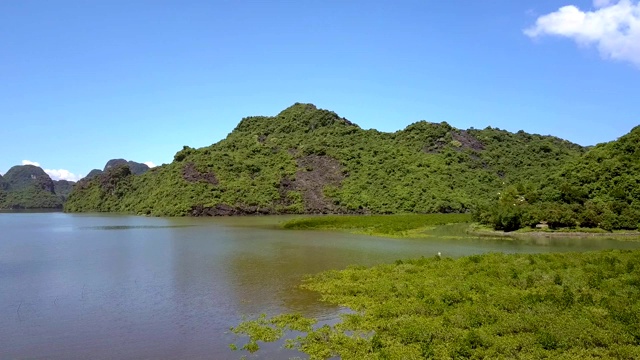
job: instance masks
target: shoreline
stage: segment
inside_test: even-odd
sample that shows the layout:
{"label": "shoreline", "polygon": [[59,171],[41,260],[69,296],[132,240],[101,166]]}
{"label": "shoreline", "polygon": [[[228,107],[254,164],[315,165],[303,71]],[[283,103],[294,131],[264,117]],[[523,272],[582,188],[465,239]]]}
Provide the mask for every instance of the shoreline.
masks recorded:
{"label": "shoreline", "polygon": [[491,237],[531,238],[587,238],[591,237],[598,238],[638,238],[640,241],[640,232],[622,232],[618,233],[612,232],[583,232],[577,231],[573,232],[551,231],[509,232],[493,230],[475,230],[471,226],[466,232],[471,235]]}

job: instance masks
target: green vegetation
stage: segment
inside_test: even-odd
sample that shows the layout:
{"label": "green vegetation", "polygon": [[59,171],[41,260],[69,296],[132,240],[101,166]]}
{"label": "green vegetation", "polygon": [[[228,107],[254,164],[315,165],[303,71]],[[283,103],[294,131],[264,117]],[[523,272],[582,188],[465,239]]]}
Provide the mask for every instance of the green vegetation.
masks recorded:
{"label": "green vegetation", "polygon": [[122,212],[161,216],[306,213],[363,214],[436,213],[468,213],[479,202],[488,202],[506,185],[527,181],[540,183],[567,163],[579,158],[584,151],[582,147],[554,137],[509,132],[493,128],[458,130],[445,123],[417,122],[400,131],[389,133],[363,129],[330,111],[318,109],[311,104],[296,104],[273,117],[256,116],[243,119],[226,139],[207,147],[196,149],[186,146],[176,154],[172,163],[151,170],[140,176],[104,174],[81,182],[69,196],[64,210],[73,212],[86,211]]}
{"label": "green vegetation", "polygon": [[500,230],[510,231],[533,226],[541,222],[546,222],[551,229],[570,228],[599,228],[609,231],[616,229],[627,230],[637,230],[640,226],[640,127],[636,127],[628,134],[615,141],[598,145],[586,152],[582,157],[573,159],[562,166],[559,170],[550,172],[544,181],[536,182],[519,182],[511,184],[501,191],[494,200],[478,207],[475,213],[476,220]]}
{"label": "green vegetation", "polygon": [[31,165],[24,165],[22,166],[15,166],[10,169],[0,181],[0,209],[48,208],[62,208],[62,199],[56,195],[54,188],[54,183],[51,179],[41,168]]}
{"label": "green vegetation", "polygon": [[536,359],[547,358],[570,359],[592,359],[601,358],[640,359],[640,251],[602,251],[604,252],[524,255],[487,254],[455,259],[434,257],[403,261],[371,268],[353,267],[340,271],[328,271],[307,279],[302,287],[321,293],[323,301],[350,308],[354,313],[342,315],[340,322],[334,325],[314,326],[315,321],[296,315],[283,315],[244,322],[231,330],[237,334],[247,336],[249,341],[230,347],[255,352],[262,341],[274,341],[290,334],[287,330],[301,331],[302,335],[288,338],[285,345],[308,354],[311,359],[325,359],[337,356],[343,359],[483,359]]}
{"label": "green vegetation", "polygon": [[54,185],[54,190],[55,194],[59,197],[61,202],[64,203],[66,200],[72,189],[75,184],[75,182],[64,180],[55,180],[53,181]]}
{"label": "green vegetation", "polygon": [[372,235],[404,237],[407,236],[417,236],[426,235],[425,231],[430,230],[439,225],[470,222],[471,216],[467,214],[400,214],[398,215],[370,215],[366,216],[358,215],[330,216],[324,216],[295,219],[290,220],[282,224],[283,228],[288,229],[311,230],[315,229],[330,230],[345,230],[357,233],[362,233]]}

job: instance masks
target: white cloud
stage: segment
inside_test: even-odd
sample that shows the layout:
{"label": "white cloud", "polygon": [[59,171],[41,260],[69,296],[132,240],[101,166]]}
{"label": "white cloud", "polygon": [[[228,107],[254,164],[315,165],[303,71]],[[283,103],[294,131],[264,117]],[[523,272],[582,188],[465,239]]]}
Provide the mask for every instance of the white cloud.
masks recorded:
{"label": "white cloud", "polygon": [[67,170],[63,169],[42,169],[54,180],[63,180],[74,181],[74,182],[79,180],[83,177],[82,176],[74,174]]}
{"label": "white cloud", "polygon": [[525,34],[532,38],[536,38],[547,35],[564,37],[572,39],[581,46],[588,46],[595,45],[603,57],[616,60],[628,61],[640,67],[640,0],[594,0],[595,11],[583,11],[573,5],[561,7],[558,11],[538,17],[534,26],[524,30]]}
{"label": "white cloud", "polygon": [[145,162],[143,163],[146,164],[149,168],[153,168],[157,166],[158,165],[156,165],[152,162],[150,161]]}
{"label": "white cloud", "polygon": [[22,160],[22,165],[31,165],[35,166],[40,167],[40,164],[38,162],[34,162],[29,160]]}
{"label": "white cloud", "polygon": [[[53,180],[61,180],[76,181],[81,180],[82,176],[74,174],[68,170],[62,169],[43,169],[43,171],[49,175]],[[32,165],[36,166],[41,167],[40,163],[28,160],[22,160],[22,165]]]}

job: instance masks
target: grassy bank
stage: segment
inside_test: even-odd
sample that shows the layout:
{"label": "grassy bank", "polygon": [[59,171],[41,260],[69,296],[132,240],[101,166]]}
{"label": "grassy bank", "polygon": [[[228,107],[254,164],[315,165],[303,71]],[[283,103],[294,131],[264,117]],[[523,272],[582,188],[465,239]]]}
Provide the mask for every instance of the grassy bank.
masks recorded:
{"label": "grassy bank", "polygon": [[608,231],[598,228],[582,228],[538,229],[527,228],[509,232],[494,229],[488,226],[475,223],[467,227],[467,233],[471,235],[494,237],[527,238],[536,237],[561,238],[584,238],[589,237],[608,238],[624,240],[640,241],[640,231],[618,230]]}
{"label": "grassy bank", "polygon": [[274,341],[291,329],[302,331],[302,336],[288,341],[287,345],[310,355],[311,359],[324,359],[337,356],[343,359],[496,358],[538,359],[543,358],[574,359],[614,358],[619,359],[640,359],[640,251],[601,251],[603,252],[524,255],[487,254],[456,259],[424,258],[368,268],[354,267],[339,271],[328,271],[307,279],[303,287],[320,293],[324,301],[352,309],[356,313],[343,316],[341,322],[333,326],[313,327],[314,321],[293,315],[284,315],[245,322],[232,330],[248,337],[248,341],[239,347],[252,352],[258,350],[259,341]]}
{"label": "grassy bank", "polygon": [[428,236],[428,231],[439,225],[471,222],[471,216],[467,214],[402,214],[400,215],[359,215],[337,216],[320,216],[295,219],[290,220],[282,224],[282,228],[287,229],[310,230],[339,230],[372,235],[398,237]]}

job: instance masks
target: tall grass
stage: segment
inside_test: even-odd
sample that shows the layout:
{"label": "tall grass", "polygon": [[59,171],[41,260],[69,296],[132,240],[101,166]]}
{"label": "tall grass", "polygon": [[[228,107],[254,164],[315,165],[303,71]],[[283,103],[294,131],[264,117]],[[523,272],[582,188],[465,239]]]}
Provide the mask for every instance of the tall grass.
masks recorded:
{"label": "tall grass", "polygon": [[314,229],[331,230],[343,230],[374,235],[398,236],[409,235],[441,225],[457,223],[463,223],[471,221],[471,216],[467,214],[402,214],[398,215],[359,215],[337,216],[323,216],[294,219],[281,224],[284,229],[312,230]]}

